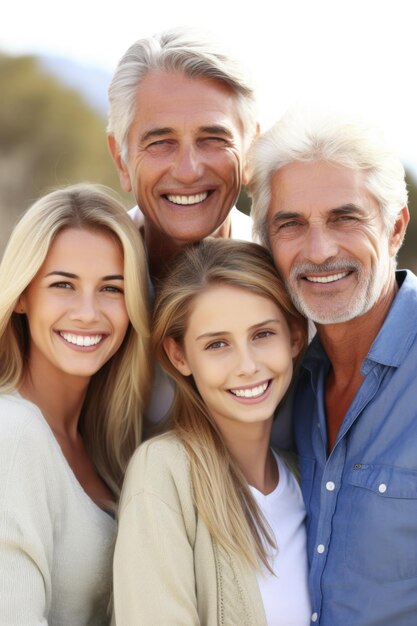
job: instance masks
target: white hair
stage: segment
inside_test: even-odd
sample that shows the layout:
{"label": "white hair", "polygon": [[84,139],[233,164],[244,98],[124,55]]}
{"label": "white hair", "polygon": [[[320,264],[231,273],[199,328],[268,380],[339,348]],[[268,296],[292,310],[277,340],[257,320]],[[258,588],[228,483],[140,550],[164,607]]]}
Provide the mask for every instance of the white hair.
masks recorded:
{"label": "white hair", "polygon": [[306,162],[325,161],[356,170],[364,170],[366,189],[379,203],[387,232],[391,231],[400,210],[407,205],[407,192],[404,168],[398,157],[388,144],[381,131],[356,117],[348,118],[339,114],[320,111],[306,111],[299,108],[290,108],[277,123],[259,137],[252,148],[249,160],[251,174],[248,189],[252,202],[253,231],[263,244],[269,246],[267,215],[271,199],[271,186],[273,173],[292,162]]}

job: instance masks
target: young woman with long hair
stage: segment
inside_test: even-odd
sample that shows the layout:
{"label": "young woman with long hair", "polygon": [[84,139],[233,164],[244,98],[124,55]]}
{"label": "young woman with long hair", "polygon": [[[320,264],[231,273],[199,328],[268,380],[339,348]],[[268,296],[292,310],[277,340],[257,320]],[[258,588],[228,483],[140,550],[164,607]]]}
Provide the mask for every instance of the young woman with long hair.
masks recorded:
{"label": "young woman with long hair", "polygon": [[13,231],[0,266],[0,623],[13,625],[98,626],[109,623],[108,608],[111,590],[111,565],[116,529],[114,513],[126,465],[141,439],[141,421],[150,383],[146,262],[141,239],[121,203],[105,187],[83,184],[56,190],[41,198],[25,213]]}
{"label": "young woman with long hair", "polygon": [[295,310],[275,269],[269,252],[256,244],[216,239],[208,239],[182,252],[157,290],[152,327],[152,346],[159,361],[175,382],[176,396],[169,418],[171,430],[142,444],[129,464],[121,497],[114,567],[114,597],[116,625],[124,626],[159,624],[222,626],[306,625],[310,623],[304,522],[305,514],[301,493],[288,459],[271,449],[269,441],[275,408],[284,397],[292,379],[293,370],[308,340],[306,321]]}

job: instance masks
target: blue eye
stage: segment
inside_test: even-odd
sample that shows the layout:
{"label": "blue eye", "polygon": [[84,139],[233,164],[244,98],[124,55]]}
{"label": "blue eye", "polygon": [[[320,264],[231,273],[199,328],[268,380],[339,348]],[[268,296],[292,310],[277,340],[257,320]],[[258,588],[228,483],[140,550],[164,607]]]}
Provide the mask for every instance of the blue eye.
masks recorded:
{"label": "blue eye", "polygon": [[226,346],[228,344],[222,340],[217,340],[217,341],[210,343],[207,347],[206,345],[206,350],[213,350],[220,349]]}

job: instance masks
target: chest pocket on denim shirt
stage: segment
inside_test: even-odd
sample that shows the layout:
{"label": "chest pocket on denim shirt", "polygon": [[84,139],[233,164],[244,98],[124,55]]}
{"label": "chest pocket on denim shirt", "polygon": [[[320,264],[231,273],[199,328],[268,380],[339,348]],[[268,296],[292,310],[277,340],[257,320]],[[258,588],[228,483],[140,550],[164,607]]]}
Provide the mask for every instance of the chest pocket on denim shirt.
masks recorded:
{"label": "chest pocket on denim shirt", "polygon": [[345,557],[346,563],[350,569],[370,576],[375,580],[384,581],[413,578],[417,576],[417,471],[391,466],[357,464],[348,477],[350,501],[350,512],[346,540]]}

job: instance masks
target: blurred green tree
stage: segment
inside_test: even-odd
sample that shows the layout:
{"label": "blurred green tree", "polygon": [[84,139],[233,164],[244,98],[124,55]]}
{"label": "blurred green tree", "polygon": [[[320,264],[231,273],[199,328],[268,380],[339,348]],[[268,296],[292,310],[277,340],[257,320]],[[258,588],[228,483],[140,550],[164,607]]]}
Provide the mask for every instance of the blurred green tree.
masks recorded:
{"label": "blurred green tree", "polygon": [[[119,179],[107,148],[104,118],[87,104],[79,93],[64,86],[54,78],[42,71],[36,58],[29,56],[14,57],[0,54],[0,242],[0,254],[3,249],[12,227],[18,218],[37,197],[57,186],[83,181],[97,182],[108,185],[120,193]],[[127,206],[133,202],[125,193],[120,195]]]}

